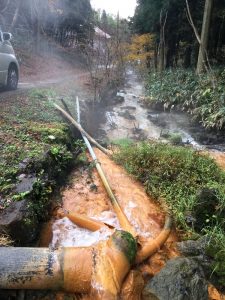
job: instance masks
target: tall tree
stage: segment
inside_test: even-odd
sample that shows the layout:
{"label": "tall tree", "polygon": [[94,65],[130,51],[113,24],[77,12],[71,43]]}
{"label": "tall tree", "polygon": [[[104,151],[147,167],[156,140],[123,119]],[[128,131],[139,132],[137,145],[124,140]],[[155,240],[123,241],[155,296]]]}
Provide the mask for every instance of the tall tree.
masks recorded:
{"label": "tall tree", "polygon": [[196,71],[198,75],[199,74],[203,72],[205,68],[205,65],[207,65],[207,51],[209,35],[210,24],[211,16],[212,12],[213,0],[206,0],[205,3],[204,14],[202,28],[201,36],[201,40],[199,49],[199,53],[197,67]]}
{"label": "tall tree", "polygon": [[165,28],[167,20],[167,12],[166,12],[164,17],[163,12],[162,10],[160,13],[160,36],[159,49],[159,53],[158,68],[159,72],[162,72],[165,68]]}
{"label": "tall tree", "polygon": [[108,18],[105,10],[103,10],[101,16],[101,26],[103,30],[107,32],[108,30]]}

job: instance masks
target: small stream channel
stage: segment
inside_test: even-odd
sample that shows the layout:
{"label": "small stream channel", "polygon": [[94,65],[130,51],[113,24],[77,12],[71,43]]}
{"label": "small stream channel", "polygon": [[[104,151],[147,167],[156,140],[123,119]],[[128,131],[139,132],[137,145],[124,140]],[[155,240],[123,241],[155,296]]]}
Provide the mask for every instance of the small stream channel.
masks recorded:
{"label": "small stream channel", "polygon": [[115,140],[127,138],[135,140],[155,139],[160,140],[167,134],[179,134],[182,138],[182,142],[185,144],[189,144],[198,149],[208,148],[220,151],[225,151],[225,138],[224,134],[219,134],[205,129],[200,125],[192,121],[190,116],[184,113],[161,111],[157,111],[146,106],[141,99],[144,94],[144,86],[133,70],[127,70],[126,82],[124,88],[117,93],[117,97],[113,99],[113,105],[111,104],[103,105],[103,103],[110,103],[110,99],[105,99],[101,104],[89,107],[86,126],[88,131],[97,138],[101,140]]}
{"label": "small stream channel", "polygon": [[[144,93],[144,88],[138,77],[132,70],[127,72],[127,79],[125,84],[123,90],[119,91],[113,105],[97,105],[89,107],[89,111],[85,113],[86,121],[85,128],[92,135],[101,140],[115,140],[127,138],[135,140],[155,139],[162,140],[165,133],[176,133],[181,135],[183,143],[189,144],[198,149],[210,148],[225,151],[225,144],[222,138],[212,135],[198,125],[192,123],[189,116],[183,113],[169,112],[160,112],[149,108],[144,105],[141,99]],[[123,173],[122,169],[111,161],[106,159],[99,151],[100,160],[113,188],[116,192],[122,208],[143,241],[149,238],[154,238],[161,231],[163,215],[159,208],[147,196],[143,187],[139,184],[133,181]],[[90,177],[88,168],[81,168],[72,172],[68,185],[61,191],[62,205],[64,209],[84,215],[105,223],[118,229],[120,228],[117,218],[112,208],[109,203],[108,197],[95,171]],[[62,247],[83,247],[96,246],[101,241],[107,240],[112,233],[111,229],[103,228],[94,232],[88,230],[77,226],[66,217],[53,219],[43,228],[39,246],[44,247],[50,246],[53,250]],[[173,243],[177,241],[176,235],[172,235],[168,244],[165,245],[162,253],[152,257],[138,270],[145,274],[151,264],[155,267],[153,274],[158,272],[164,264],[166,260],[178,255],[173,247]],[[51,293],[46,295],[46,299],[66,299],[63,294],[54,294]],[[31,292],[33,299],[39,299],[40,294]],[[92,297],[85,296],[81,299],[92,299]],[[77,299],[76,296],[71,296],[71,299]]]}
{"label": "small stream channel", "polygon": [[[225,142],[221,137],[213,136],[198,125],[192,123],[190,119],[186,114],[171,112],[159,112],[148,108],[141,102],[141,97],[144,93],[143,85],[133,71],[127,71],[127,80],[123,89],[117,95],[116,104],[104,106],[96,105],[91,107],[86,115],[86,122],[85,127],[91,134],[99,139],[105,139],[112,140],[128,138],[134,140],[157,139],[162,139],[163,133],[179,133],[182,137],[183,143],[189,144],[198,149],[210,148],[225,151]],[[133,181],[123,173],[122,169],[111,161],[103,157],[99,158],[106,171],[113,188],[118,194],[117,196],[121,202],[125,213],[134,223],[133,225],[139,234],[141,233],[143,240],[157,236],[161,230],[163,217],[159,208],[146,195],[143,187],[139,184]],[[70,211],[85,215],[110,225],[120,230],[120,228],[117,218],[109,203],[107,195],[95,171],[90,177],[90,171],[86,168],[81,168],[72,172],[69,184],[60,192],[63,208]],[[104,228],[94,232],[88,230],[77,226],[65,217],[61,219],[53,217],[51,221],[43,226],[39,246],[44,247],[50,246],[53,250],[62,247],[86,247],[96,245],[101,241],[107,240],[113,231]],[[164,250],[166,252],[159,255],[150,259],[148,263],[156,267],[153,273],[158,273],[165,261],[165,253],[167,253],[167,260],[174,256],[173,242],[178,238],[174,235]],[[66,299],[63,294],[57,294],[31,291],[26,293],[26,299]],[[146,272],[149,267],[147,263],[140,271]],[[75,295],[69,299],[77,299]],[[90,299],[88,296],[81,299]]]}

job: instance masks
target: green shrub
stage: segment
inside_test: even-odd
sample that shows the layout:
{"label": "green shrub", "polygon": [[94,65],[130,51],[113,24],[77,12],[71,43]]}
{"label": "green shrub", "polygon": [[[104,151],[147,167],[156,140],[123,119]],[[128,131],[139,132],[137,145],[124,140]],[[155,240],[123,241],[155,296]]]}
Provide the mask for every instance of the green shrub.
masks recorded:
{"label": "green shrub", "polygon": [[147,98],[150,103],[160,103],[165,107],[169,108],[173,107],[177,107],[181,110],[189,113],[207,128],[223,129],[225,125],[225,70],[219,70],[211,74],[205,74],[200,77],[194,74],[194,72],[180,69],[174,70],[165,71],[163,74],[155,73],[150,73],[146,84]]}
{"label": "green shrub", "polygon": [[[213,269],[216,274],[220,276],[220,283],[225,286],[225,264],[221,262],[221,256],[225,257],[224,251],[225,233],[225,222],[224,218],[225,212],[225,173],[216,164],[213,159],[202,155],[190,148],[186,148],[158,143],[154,143],[142,142],[131,147],[127,146],[122,146],[114,155],[115,160],[123,165],[128,172],[132,174],[143,183],[148,193],[158,199],[165,201],[168,207],[173,213],[177,226],[186,232],[188,237],[192,237],[197,235],[208,234],[213,240],[211,252],[211,256],[215,258]],[[218,257],[218,248],[221,254]]]}

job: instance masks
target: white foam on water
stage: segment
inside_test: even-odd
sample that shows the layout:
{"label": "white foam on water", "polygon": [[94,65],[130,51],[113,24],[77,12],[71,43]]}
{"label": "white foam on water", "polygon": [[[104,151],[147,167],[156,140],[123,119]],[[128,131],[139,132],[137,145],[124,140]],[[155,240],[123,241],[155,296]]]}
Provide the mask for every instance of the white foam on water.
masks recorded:
{"label": "white foam on water", "polygon": [[132,224],[135,229],[135,230],[139,235],[144,237],[147,238],[151,237],[151,233],[147,232],[144,232],[140,227],[138,223],[132,215],[132,211],[137,208],[137,206],[133,201],[129,201],[128,205],[126,206],[124,211],[131,224]]}
{"label": "white foam on water", "polygon": [[97,244],[99,241],[108,239],[108,238],[112,233],[112,231],[106,227],[94,232],[92,232],[86,229],[78,227],[78,226],[74,224],[66,217],[62,218],[64,219],[56,220],[52,227],[53,236],[51,244],[51,247],[55,248],[64,247],[86,247]]}
{"label": "white foam on water", "polygon": [[119,230],[120,229],[120,225],[116,215],[114,212],[110,211],[104,211],[97,217],[91,217],[94,219],[100,221],[113,227],[114,227],[114,228]]}

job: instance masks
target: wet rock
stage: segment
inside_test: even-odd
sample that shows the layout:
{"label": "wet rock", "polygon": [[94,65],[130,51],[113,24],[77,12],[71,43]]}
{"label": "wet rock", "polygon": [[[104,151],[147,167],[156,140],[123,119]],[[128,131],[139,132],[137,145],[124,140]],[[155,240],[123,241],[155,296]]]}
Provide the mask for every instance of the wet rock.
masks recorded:
{"label": "wet rock", "polygon": [[143,299],[148,300],[155,296],[160,300],[203,300],[208,299],[208,285],[202,268],[196,260],[192,258],[176,258],[169,261],[163,269],[149,281],[144,289],[143,294]]}
{"label": "wet rock", "polygon": [[136,107],[134,106],[122,106],[121,109],[134,110],[136,110]]}
{"label": "wet rock", "polygon": [[19,180],[21,180],[25,178],[26,176],[26,174],[20,174],[18,177]]}
{"label": "wet rock", "polygon": [[133,135],[133,139],[140,141],[148,139],[147,138],[147,133],[143,129],[135,127],[135,128],[132,129],[132,132],[134,136]]}
{"label": "wet rock", "polygon": [[159,114],[157,113],[148,113],[148,119],[153,122],[158,122],[159,118]]}
{"label": "wet rock", "polygon": [[16,193],[30,192],[33,190],[33,186],[34,182],[38,179],[36,177],[31,175],[27,176],[25,174],[21,174],[19,177],[20,181],[21,182],[17,183],[15,189]]}
{"label": "wet rock", "polygon": [[125,90],[121,90],[117,93],[123,94],[127,94]]}
{"label": "wet rock", "polygon": [[117,96],[113,98],[112,103],[113,104],[119,104],[124,102],[125,101],[125,97],[117,94]]}
{"label": "wet rock", "polygon": [[197,240],[192,240],[184,241],[177,243],[178,250],[184,255],[187,256],[194,256],[205,255],[206,251],[206,248],[209,242],[209,237],[205,236]]}
{"label": "wet rock", "polygon": [[164,111],[164,103],[162,102],[150,102],[152,103],[148,103],[152,110],[159,111],[159,112]]}
{"label": "wet rock", "polygon": [[221,152],[225,152],[225,144],[222,144],[218,145],[206,145],[207,148],[211,150],[215,150]]}
{"label": "wet rock", "polygon": [[98,190],[98,188],[93,182],[90,186],[90,191],[95,192],[99,191]]}
{"label": "wet rock", "polygon": [[23,173],[28,167],[32,162],[32,159],[30,158],[26,158],[21,162],[19,164],[19,173]]}
{"label": "wet rock", "polygon": [[111,127],[112,129],[115,128],[113,129],[117,128],[116,120],[115,115],[115,113],[113,112],[106,112],[106,116],[107,122]]}
{"label": "wet rock", "polygon": [[134,116],[127,110],[123,112],[119,112],[118,115],[126,119],[131,120],[135,120],[136,119],[135,116]]}
{"label": "wet rock", "polygon": [[107,134],[106,130],[99,128],[98,131],[98,135],[100,138],[104,138],[108,135]]}
{"label": "wet rock", "polygon": [[36,217],[32,213],[30,209],[28,200],[23,200],[18,202],[12,202],[0,215],[0,233],[5,233],[9,234],[11,238],[15,241],[20,244],[26,245],[32,242],[36,236],[37,232],[37,227],[38,223]]}
{"label": "wet rock", "polygon": [[150,121],[158,126],[163,127],[161,128],[166,128],[168,124],[166,120],[165,121],[165,116],[161,116],[160,114],[156,113],[149,112],[147,117]]}

